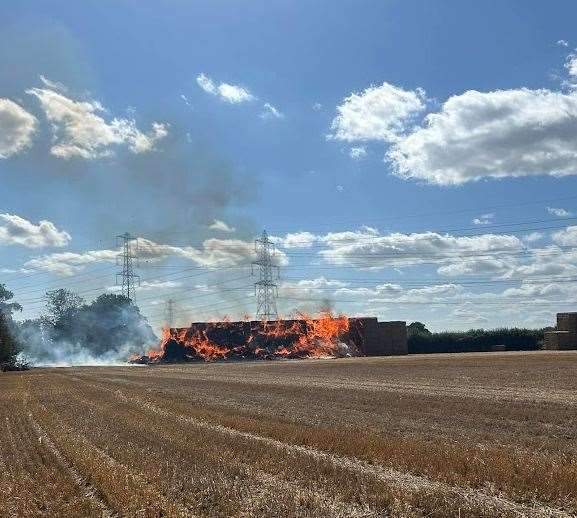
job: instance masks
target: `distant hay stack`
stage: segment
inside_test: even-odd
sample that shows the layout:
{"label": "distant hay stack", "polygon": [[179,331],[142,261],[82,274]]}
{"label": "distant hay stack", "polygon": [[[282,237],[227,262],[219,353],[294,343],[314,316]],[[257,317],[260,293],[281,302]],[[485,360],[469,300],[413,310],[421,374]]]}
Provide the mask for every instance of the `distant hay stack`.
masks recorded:
{"label": "distant hay stack", "polygon": [[568,313],[558,313],[556,330],[550,331],[544,333],[544,349],[549,350],[573,350],[577,349],[577,312],[572,312]]}

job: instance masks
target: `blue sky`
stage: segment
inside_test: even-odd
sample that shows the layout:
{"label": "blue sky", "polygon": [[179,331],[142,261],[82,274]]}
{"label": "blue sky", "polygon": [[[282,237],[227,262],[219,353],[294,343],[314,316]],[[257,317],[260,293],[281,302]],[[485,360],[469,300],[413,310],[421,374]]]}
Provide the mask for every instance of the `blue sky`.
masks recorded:
{"label": "blue sky", "polygon": [[88,300],[114,283],[115,236],[127,230],[140,237],[142,287],[135,297],[156,328],[162,324],[165,299],[176,299],[179,321],[255,312],[249,275],[252,241],[265,227],[276,240],[282,265],[280,310],[285,314],[296,308],[312,310],[329,302],[338,311],[398,320],[422,320],[434,329],[508,325],[538,326],[552,323],[555,311],[569,309],[577,270],[577,189],[577,70],[574,2],[352,1],[330,2],[188,2],[22,2],[0,5],[0,169],[2,200],[0,226],[1,278],[25,305],[24,317],[38,315],[44,290],[61,286],[77,289]]}

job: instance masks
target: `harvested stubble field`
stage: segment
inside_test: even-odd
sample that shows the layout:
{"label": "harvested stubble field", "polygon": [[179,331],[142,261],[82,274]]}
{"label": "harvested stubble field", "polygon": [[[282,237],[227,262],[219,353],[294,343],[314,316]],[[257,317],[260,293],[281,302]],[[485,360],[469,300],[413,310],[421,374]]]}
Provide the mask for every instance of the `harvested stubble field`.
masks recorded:
{"label": "harvested stubble field", "polygon": [[577,512],[577,352],[536,352],[414,356],[409,357],[158,366],[43,369],[0,375],[0,514],[4,516],[517,516],[570,516]]}

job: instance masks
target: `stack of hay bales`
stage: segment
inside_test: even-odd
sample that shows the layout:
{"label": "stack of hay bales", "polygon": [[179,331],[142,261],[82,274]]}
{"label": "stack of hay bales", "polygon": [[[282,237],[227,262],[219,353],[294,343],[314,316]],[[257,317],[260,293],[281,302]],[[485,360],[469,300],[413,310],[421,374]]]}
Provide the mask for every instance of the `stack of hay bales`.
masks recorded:
{"label": "stack of hay bales", "polygon": [[554,331],[545,332],[544,337],[544,349],[551,350],[566,350],[577,349],[577,312],[572,312],[570,313],[558,313],[556,330]]}
{"label": "stack of hay bales", "polygon": [[358,341],[362,354],[369,356],[408,355],[407,329],[405,321],[399,321],[379,322],[377,318],[371,317],[366,318],[353,318],[349,319],[352,334],[359,329],[361,337]]}
{"label": "stack of hay bales", "polygon": [[378,322],[381,341],[385,346],[384,354],[401,355],[408,354],[408,347],[406,322],[402,321],[391,321],[387,322]]}

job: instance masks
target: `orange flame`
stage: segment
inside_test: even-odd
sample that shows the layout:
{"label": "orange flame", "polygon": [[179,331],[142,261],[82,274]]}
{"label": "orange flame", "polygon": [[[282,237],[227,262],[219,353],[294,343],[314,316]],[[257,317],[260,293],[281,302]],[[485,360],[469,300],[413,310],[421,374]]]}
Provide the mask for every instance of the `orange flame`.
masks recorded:
{"label": "orange flame", "polygon": [[[218,322],[213,322],[187,328],[172,329],[164,327],[160,350],[150,350],[147,356],[150,364],[166,360],[171,361],[169,350],[176,351],[177,357],[176,361],[185,361],[198,359],[210,362],[234,357],[241,358],[251,357],[256,358],[317,358],[338,356],[339,346],[344,336],[349,332],[349,318],[343,315],[335,316],[326,311],[316,318],[299,312],[296,320],[280,320],[269,322],[232,322],[228,317]],[[232,343],[220,344],[215,336],[230,336],[227,330],[242,331],[242,343]],[[145,357],[131,359],[131,361],[142,361]],[[250,331],[249,335],[243,334],[247,327]]]}

